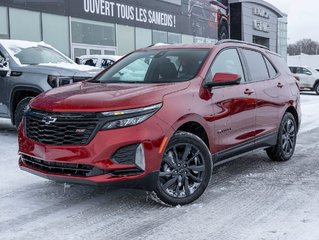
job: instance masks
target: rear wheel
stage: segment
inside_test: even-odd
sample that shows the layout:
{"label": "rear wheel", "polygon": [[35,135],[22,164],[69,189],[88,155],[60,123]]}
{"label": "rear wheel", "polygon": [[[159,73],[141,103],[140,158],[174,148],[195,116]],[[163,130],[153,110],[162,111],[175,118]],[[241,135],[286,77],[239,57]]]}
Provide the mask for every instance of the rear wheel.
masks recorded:
{"label": "rear wheel", "polygon": [[290,160],[293,155],[295,148],[297,136],[297,126],[296,121],[294,117],[291,113],[285,113],[285,114],[280,125],[278,135],[277,142],[276,146],[273,147],[266,150],[267,154],[268,154],[269,158],[275,161],[286,161]]}
{"label": "rear wheel", "polygon": [[185,132],[177,132],[170,141],[164,153],[161,165],[157,186],[155,191],[157,195],[164,203],[175,206],[176,205],[182,205],[191,203],[201,196],[207,187],[211,177],[212,169],[212,164],[211,155],[206,145],[200,138],[193,134]]}
{"label": "rear wheel", "polygon": [[14,116],[14,121],[16,128],[18,128],[20,123],[22,120],[24,112],[25,111],[27,106],[32,98],[33,97],[27,97],[23,99],[18,103],[18,104],[15,111]]}

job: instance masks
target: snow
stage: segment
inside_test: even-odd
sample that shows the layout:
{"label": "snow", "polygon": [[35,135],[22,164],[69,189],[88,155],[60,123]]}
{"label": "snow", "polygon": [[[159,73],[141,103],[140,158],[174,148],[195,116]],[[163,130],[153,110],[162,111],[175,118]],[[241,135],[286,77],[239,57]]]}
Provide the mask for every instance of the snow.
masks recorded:
{"label": "snow", "polygon": [[106,189],[89,186],[58,184],[19,170],[17,163],[18,159],[17,133],[8,120],[0,119],[0,163],[2,175],[0,185],[0,240],[13,240],[44,239],[48,240],[83,239],[164,239],[195,239],[278,240],[319,240],[319,166],[318,162],[319,122],[318,96],[309,92],[301,95],[302,111],[302,124],[294,157],[289,162],[279,163],[269,161],[264,151],[258,151],[216,168],[211,182],[203,196],[194,203],[186,206],[168,207],[156,202],[152,195],[142,191],[111,188]]}
{"label": "snow", "polygon": [[39,46],[43,46],[48,47],[53,49],[53,47],[43,42],[35,42],[19,40],[1,40],[0,43],[6,50],[10,56],[11,57],[13,58],[16,63],[22,66],[23,66],[18,58],[14,56],[17,54],[22,50],[20,49],[30,48]]}
{"label": "snow", "polygon": [[39,66],[59,67],[60,68],[73,70],[84,71],[95,71],[102,70],[102,69],[95,67],[84,65],[80,65],[73,63],[42,63],[44,64],[39,64]]}

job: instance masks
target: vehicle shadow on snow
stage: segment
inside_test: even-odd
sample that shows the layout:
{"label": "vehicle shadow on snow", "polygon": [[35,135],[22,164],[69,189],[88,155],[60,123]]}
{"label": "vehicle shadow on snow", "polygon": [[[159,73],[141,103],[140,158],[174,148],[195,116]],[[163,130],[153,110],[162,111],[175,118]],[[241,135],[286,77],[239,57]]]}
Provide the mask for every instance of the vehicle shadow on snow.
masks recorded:
{"label": "vehicle shadow on snow", "polygon": [[[111,209],[119,207],[122,208],[136,206],[143,206],[143,208],[161,208],[167,206],[156,199],[152,193],[149,193],[142,190],[126,189],[114,187],[96,187],[80,185],[72,185],[60,183],[56,183],[51,181],[47,181],[42,183],[45,186],[41,187],[39,182],[37,186],[41,192],[42,196],[48,195],[51,199],[62,200],[64,204],[71,203],[79,203],[89,201],[95,202],[94,206],[96,207],[97,201],[100,208]],[[212,195],[214,194],[209,192],[215,188],[227,187],[231,185],[231,182],[237,181],[239,179],[243,179],[253,174],[263,174],[263,173],[271,170],[277,164],[269,160],[266,155],[262,151],[257,153],[245,156],[219,166],[215,168],[210,185],[208,186],[206,195]],[[213,202],[214,198],[208,197],[205,202],[211,198]],[[195,203],[201,203],[201,198]]]}

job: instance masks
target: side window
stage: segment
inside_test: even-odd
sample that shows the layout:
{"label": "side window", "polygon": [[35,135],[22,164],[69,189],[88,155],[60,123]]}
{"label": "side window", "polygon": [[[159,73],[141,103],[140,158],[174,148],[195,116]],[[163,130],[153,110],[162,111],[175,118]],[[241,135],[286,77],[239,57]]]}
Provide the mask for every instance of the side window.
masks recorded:
{"label": "side window", "polygon": [[242,64],[237,51],[236,49],[227,49],[218,54],[211,66],[209,71],[206,77],[205,81],[208,82],[212,81],[212,80],[216,73],[228,73],[239,74],[241,77],[241,81],[245,83],[245,76],[243,70]]}
{"label": "side window", "polygon": [[264,58],[261,53],[251,50],[243,49],[243,51],[245,58],[247,62],[251,77],[252,77],[251,81],[261,81],[269,79],[268,71],[265,63]]}
{"label": "side window", "polygon": [[95,67],[97,62],[97,59],[95,58],[90,58],[92,59],[88,59],[83,61],[84,63],[84,65],[93,66]]}
{"label": "side window", "polygon": [[5,61],[5,57],[3,56],[1,52],[0,53],[0,64],[3,65]]}
{"label": "side window", "polygon": [[272,64],[267,58],[264,58],[268,69],[270,79],[271,78],[272,78],[276,77],[277,73],[277,71]]}
{"label": "side window", "polygon": [[105,68],[108,67],[114,63],[114,61],[109,59],[103,59],[101,65],[101,67]]}
{"label": "side window", "polygon": [[304,68],[302,68],[302,73],[308,75],[312,75],[312,74],[308,69]]}
{"label": "side window", "polygon": [[295,67],[289,67],[290,71],[295,74],[297,73],[297,68]]}
{"label": "side window", "polygon": [[303,68],[301,67],[297,67],[296,73],[299,74],[304,74]]}

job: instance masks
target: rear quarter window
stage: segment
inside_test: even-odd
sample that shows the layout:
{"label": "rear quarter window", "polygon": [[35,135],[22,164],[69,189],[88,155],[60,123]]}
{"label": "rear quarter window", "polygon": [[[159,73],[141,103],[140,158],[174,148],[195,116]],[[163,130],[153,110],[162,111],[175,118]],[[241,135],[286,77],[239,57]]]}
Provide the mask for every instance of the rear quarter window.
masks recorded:
{"label": "rear quarter window", "polygon": [[281,56],[274,54],[270,52],[266,55],[268,55],[274,64],[277,69],[280,73],[290,74],[290,76],[293,71],[290,70],[285,60]]}
{"label": "rear quarter window", "polygon": [[266,58],[265,59],[265,60],[269,74],[270,78],[275,78],[278,73],[277,71],[271,62]]}
{"label": "rear quarter window", "polygon": [[242,49],[243,53],[247,63],[251,78],[251,81],[261,81],[269,79],[268,69],[267,68],[264,58],[262,54],[254,50]]}

